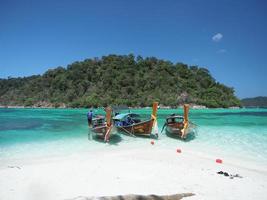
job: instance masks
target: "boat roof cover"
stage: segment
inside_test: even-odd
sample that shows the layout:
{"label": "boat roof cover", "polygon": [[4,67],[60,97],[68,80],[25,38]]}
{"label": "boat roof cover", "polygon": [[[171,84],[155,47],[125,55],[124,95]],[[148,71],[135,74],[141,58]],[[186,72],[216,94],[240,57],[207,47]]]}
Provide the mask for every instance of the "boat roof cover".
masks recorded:
{"label": "boat roof cover", "polygon": [[180,119],[184,119],[184,117],[180,115],[175,115],[171,114],[173,115],[167,117],[167,119],[177,118]]}
{"label": "boat roof cover", "polygon": [[95,117],[91,120],[95,120],[104,119],[105,117],[101,115],[99,115]]}
{"label": "boat roof cover", "polygon": [[127,117],[128,116],[132,118],[135,117],[141,117],[137,114],[131,113],[121,113],[123,114],[119,114],[112,118],[115,120],[121,120]]}

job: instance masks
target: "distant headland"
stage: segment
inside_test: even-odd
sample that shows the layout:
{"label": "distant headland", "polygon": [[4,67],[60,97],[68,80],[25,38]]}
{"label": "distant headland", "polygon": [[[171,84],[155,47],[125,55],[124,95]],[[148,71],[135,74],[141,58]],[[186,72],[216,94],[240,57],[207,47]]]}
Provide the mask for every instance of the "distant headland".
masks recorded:
{"label": "distant headland", "polygon": [[125,105],[133,107],[144,107],[151,106],[153,101],[158,101],[163,106],[173,107],[187,103],[194,105],[200,105],[204,107],[213,108],[221,107],[225,108],[232,107],[239,107],[242,105],[240,100],[234,95],[234,89],[218,82],[214,79],[206,68],[195,66],[191,66],[181,63],[175,63],[153,57],[144,57],[131,55],[110,55],[99,58],[87,59],[80,62],[75,62],[65,67],[58,67],[47,71],[42,75],[35,75],[27,77],[0,79],[0,106],[47,107],[97,107],[111,105]]}
{"label": "distant headland", "polygon": [[260,97],[249,98],[245,98],[240,101],[242,101],[242,105],[245,107],[262,107],[267,108],[267,97],[259,96]]}

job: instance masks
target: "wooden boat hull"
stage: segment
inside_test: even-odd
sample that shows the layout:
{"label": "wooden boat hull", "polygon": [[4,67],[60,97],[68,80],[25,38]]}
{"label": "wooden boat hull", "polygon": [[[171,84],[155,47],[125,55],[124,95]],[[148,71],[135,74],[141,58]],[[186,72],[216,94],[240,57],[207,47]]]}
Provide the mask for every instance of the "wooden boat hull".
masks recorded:
{"label": "wooden boat hull", "polygon": [[104,139],[107,131],[108,129],[108,128],[105,124],[104,126],[100,126],[92,128],[91,129],[91,130],[96,137],[102,139]]}
{"label": "wooden boat hull", "polygon": [[111,126],[103,125],[104,126],[99,126],[91,129],[92,134],[95,138],[100,139],[106,142],[109,142],[110,138],[113,137],[112,134],[113,136],[112,125]]}
{"label": "wooden boat hull", "polygon": [[181,133],[182,135],[181,130],[181,129],[169,126],[166,126],[166,131],[167,133],[181,137]]}
{"label": "wooden boat hull", "polygon": [[191,138],[191,139],[195,137],[195,131],[191,129],[190,125],[186,130],[185,129],[186,133],[185,138],[182,138],[182,132],[183,126],[181,125],[167,125],[165,130],[167,135],[171,137],[183,139],[186,139]]}
{"label": "wooden boat hull", "polygon": [[154,121],[154,119],[150,119],[150,120],[143,121],[141,122],[126,126],[116,126],[116,128],[119,132],[123,132],[128,134],[131,135],[137,135],[135,136],[141,135],[145,135],[150,136],[151,134]]}
{"label": "wooden boat hull", "polygon": [[184,114],[185,115],[181,116],[174,114],[171,115],[166,118],[166,122],[164,125],[162,131],[166,125],[166,134],[171,137],[177,137],[184,140],[191,139],[195,137],[195,130],[192,129],[192,123],[190,123],[188,118],[189,110],[189,106],[190,105],[186,104],[184,106]]}
{"label": "wooden boat hull", "polygon": [[105,119],[103,116],[98,116],[94,118],[93,117],[92,123],[93,121],[93,127],[91,127],[91,131],[97,138],[102,139],[106,142],[110,141],[109,140],[112,128],[111,119],[112,109],[109,107],[108,107],[105,109],[106,113],[106,122]]}

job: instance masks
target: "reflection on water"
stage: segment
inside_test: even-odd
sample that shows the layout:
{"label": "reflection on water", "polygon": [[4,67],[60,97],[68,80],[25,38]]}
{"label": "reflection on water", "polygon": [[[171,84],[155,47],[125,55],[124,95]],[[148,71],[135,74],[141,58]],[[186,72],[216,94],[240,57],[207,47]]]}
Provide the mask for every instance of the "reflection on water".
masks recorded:
{"label": "reflection on water", "polygon": [[185,142],[189,142],[195,139],[197,134],[194,132],[192,132],[188,133],[186,138],[184,139],[182,139],[179,135],[168,133],[170,132],[166,132],[166,135],[171,138],[179,140]]}

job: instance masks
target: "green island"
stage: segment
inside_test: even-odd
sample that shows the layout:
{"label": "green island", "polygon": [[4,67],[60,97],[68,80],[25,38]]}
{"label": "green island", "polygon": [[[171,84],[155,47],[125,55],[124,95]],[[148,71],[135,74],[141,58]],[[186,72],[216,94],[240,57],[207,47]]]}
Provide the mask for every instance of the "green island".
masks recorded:
{"label": "green island", "polygon": [[99,58],[87,59],[80,62],[75,62],[65,67],[58,67],[47,71],[42,75],[35,75],[27,77],[0,79],[0,106],[20,106],[43,107],[95,107],[111,105],[125,105],[135,107],[142,107],[151,106],[153,101],[159,101],[160,105],[174,107],[186,103],[190,103],[196,105],[201,105],[212,108],[222,107],[224,108],[241,106],[241,101],[234,95],[234,88],[226,86],[218,82],[213,78],[208,69],[196,66],[191,66],[181,63],[175,63],[153,57],[145,57],[130,55],[110,55]]}
{"label": "green island", "polygon": [[245,107],[258,107],[267,108],[267,97],[261,96],[257,97],[251,98],[245,98],[240,101],[242,101],[242,105]]}

